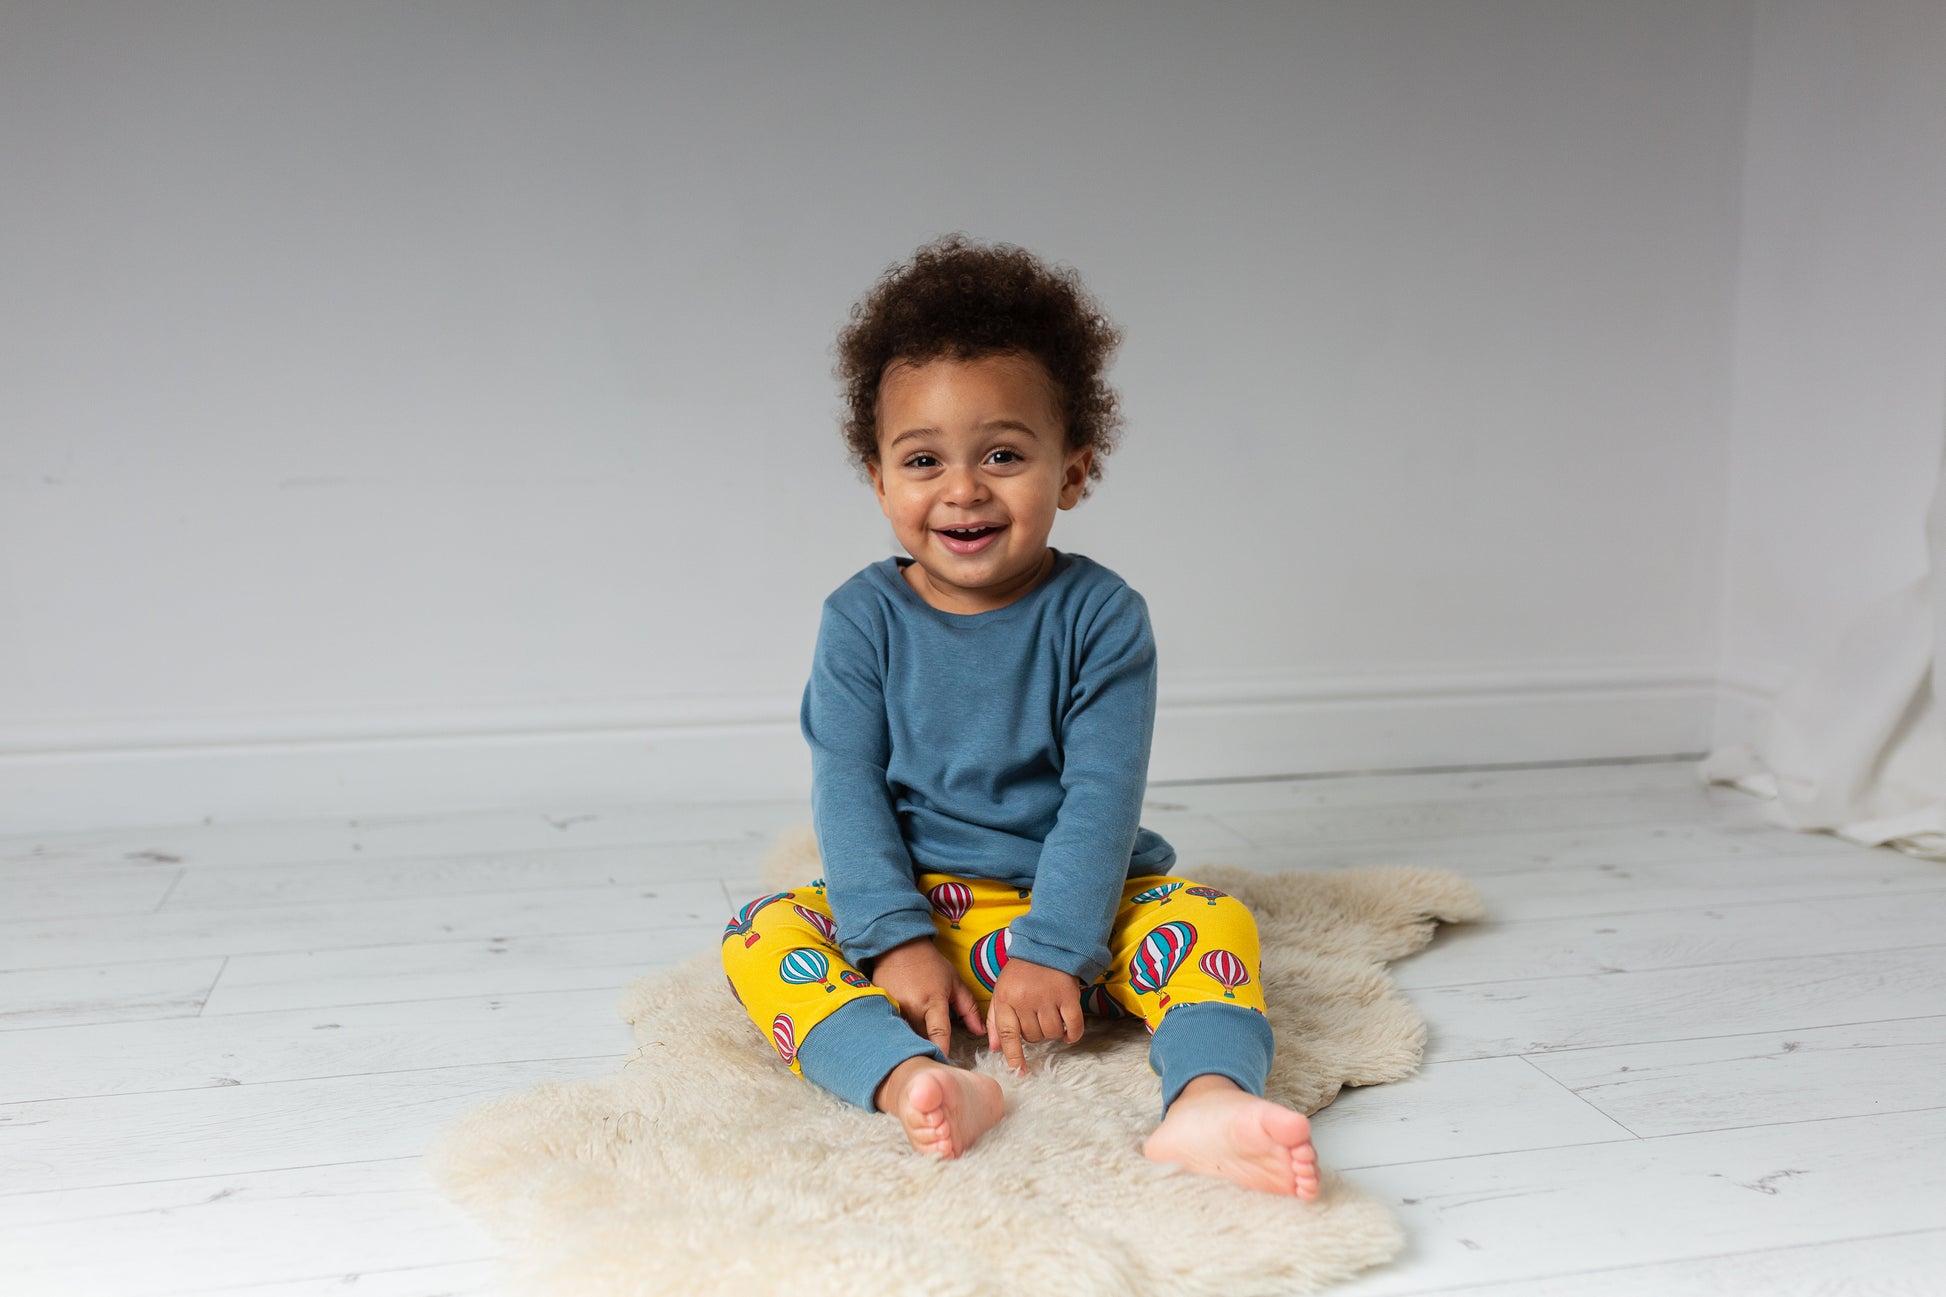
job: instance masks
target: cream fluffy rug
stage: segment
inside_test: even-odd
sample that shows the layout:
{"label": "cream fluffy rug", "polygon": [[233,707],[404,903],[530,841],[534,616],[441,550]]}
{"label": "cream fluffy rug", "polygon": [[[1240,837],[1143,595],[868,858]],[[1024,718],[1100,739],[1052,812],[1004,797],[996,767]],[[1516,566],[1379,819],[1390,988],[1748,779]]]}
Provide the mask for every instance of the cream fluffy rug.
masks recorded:
{"label": "cream fluffy rug", "polygon": [[[1260,1194],[1149,1162],[1139,1148],[1159,1116],[1159,1083],[1146,1064],[1148,1037],[1138,1022],[1098,1023],[1077,1046],[1030,1046],[1030,1076],[1019,1081],[957,1030],[954,1058],[993,1074],[1008,1091],[1008,1116],[962,1159],[946,1163],[910,1152],[895,1120],[851,1108],[790,1074],[732,999],[714,953],[633,982],[620,1003],[639,1045],[620,1073],[590,1082],[548,1085],[475,1111],[444,1134],[429,1156],[437,1183],[504,1242],[508,1292],[566,1297],[632,1294],[959,1295],[1032,1293],[1238,1297],[1308,1292],[1391,1258],[1403,1243],[1390,1212],[1329,1171],[1316,1204]],[[1457,874],[1419,868],[1365,868],[1318,874],[1256,873],[1222,865],[1180,869],[1247,902],[1260,922],[1263,982],[1279,1047],[1267,1094],[1308,1113],[1326,1106],[1343,1086],[1401,1080],[1417,1068],[1424,1022],[1390,982],[1383,966],[1426,945],[1437,924],[1485,917],[1477,892]],[[781,836],[765,864],[766,885],[801,886],[821,871],[808,827]]]}

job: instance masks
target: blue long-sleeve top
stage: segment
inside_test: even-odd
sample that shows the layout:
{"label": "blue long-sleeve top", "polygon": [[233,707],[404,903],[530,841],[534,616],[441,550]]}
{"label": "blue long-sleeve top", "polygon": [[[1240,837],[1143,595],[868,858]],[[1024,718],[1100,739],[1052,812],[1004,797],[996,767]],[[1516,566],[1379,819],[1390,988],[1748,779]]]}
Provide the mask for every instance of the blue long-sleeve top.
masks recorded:
{"label": "blue long-sleeve top", "polygon": [[935,929],[915,875],[930,872],[1000,880],[1032,891],[1029,913],[1013,923],[1009,954],[1092,981],[1108,965],[1108,934],[1128,876],[1162,871],[1176,856],[1169,842],[1139,825],[1156,705],[1156,657],[1145,601],[1114,572],[1080,555],[1056,551],[1053,567],[1037,586],[1008,606],[976,614],[947,613],[928,605],[902,574],[910,559],[888,558],[861,570],[826,599],[799,721],[813,758],[813,819],[842,952],[857,965]]}

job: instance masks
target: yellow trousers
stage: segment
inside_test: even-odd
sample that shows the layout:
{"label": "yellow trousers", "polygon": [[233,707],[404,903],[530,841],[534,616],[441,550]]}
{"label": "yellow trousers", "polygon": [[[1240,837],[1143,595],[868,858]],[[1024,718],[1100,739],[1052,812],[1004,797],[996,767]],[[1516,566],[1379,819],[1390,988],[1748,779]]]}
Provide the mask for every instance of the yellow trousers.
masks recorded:
{"label": "yellow trousers", "polygon": [[[1109,938],[1112,955],[1108,968],[1081,992],[1084,1012],[1102,1017],[1141,1017],[1153,1035],[1167,1013],[1192,1004],[1223,1003],[1263,1014],[1257,927],[1247,908],[1228,894],[1181,877],[1154,875],[1127,879]],[[835,924],[822,877],[790,891],[760,897],[741,907],[724,931],[721,959],[733,993],[788,1067],[802,1075],[797,1048],[818,1025],[843,1006],[865,997],[893,998],[845,960],[837,945]],[[984,1009],[1007,956],[1010,924],[1029,910],[1031,893],[991,880],[923,873],[916,882],[934,910],[935,942]]]}

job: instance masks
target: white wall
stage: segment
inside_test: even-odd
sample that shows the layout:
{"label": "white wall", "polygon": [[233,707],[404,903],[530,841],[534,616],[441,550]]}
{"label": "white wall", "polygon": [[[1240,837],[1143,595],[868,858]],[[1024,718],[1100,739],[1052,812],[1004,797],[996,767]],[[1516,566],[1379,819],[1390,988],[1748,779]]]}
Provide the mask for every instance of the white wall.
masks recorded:
{"label": "white wall", "polygon": [[1824,0],[1761,0],[1755,11],[1737,305],[1734,405],[1722,593],[1721,673],[1728,687],[1714,736],[1719,745],[1761,738],[1770,696],[1794,672],[1813,664],[1863,609],[1927,570],[1924,516],[1939,477],[1946,426],[1946,5],[1937,0],[1879,0],[1838,5]]}
{"label": "white wall", "polygon": [[1700,751],[1713,690],[1748,19],[1742,0],[1195,5],[234,3],[0,5],[0,286],[0,824],[40,826],[713,792],[795,795],[806,775],[793,721],[822,595],[892,542],[838,444],[829,346],[847,308],[885,265],[944,229],[1016,242],[1078,267],[1129,335],[1116,372],[1131,426],[1097,496],[1058,524],[1053,542],[1113,565],[1150,598],[1163,662],[1156,777]]}

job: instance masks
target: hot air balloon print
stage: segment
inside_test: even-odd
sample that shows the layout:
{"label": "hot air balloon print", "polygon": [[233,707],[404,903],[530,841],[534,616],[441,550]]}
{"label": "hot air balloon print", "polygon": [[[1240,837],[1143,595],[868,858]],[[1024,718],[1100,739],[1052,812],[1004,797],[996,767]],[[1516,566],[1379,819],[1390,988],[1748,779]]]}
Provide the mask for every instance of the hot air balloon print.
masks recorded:
{"label": "hot air balloon print", "polygon": [[928,894],[933,909],[943,917],[947,918],[952,928],[956,930],[960,927],[959,921],[972,907],[972,892],[964,883],[949,881],[933,887]]}
{"label": "hot air balloon print", "polygon": [[1011,942],[1011,928],[1002,928],[984,937],[974,945],[969,954],[969,967],[975,977],[987,991],[992,992],[1008,958],[1008,948]]}
{"label": "hot air balloon print", "polygon": [[1248,971],[1242,960],[1231,951],[1218,948],[1209,951],[1203,955],[1198,965],[1202,972],[1223,986],[1225,998],[1234,999],[1235,988],[1251,982]]}
{"label": "hot air balloon print", "polygon": [[788,1014],[780,1013],[773,1021],[771,1032],[774,1045],[786,1065],[793,1065],[796,1054],[796,1046],[793,1021]]}
{"label": "hot air balloon print", "polygon": [[856,988],[862,988],[871,986],[870,980],[857,971],[846,969],[839,972],[839,979],[849,986]]}
{"label": "hot air balloon print", "polygon": [[828,981],[829,961],[823,953],[811,948],[797,947],[784,954],[779,966],[780,975],[785,982],[795,985],[821,984],[827,993],[834,993],[837,988]]}
{"label": "hot air balloon print", "polygon": [[762,935],[751,930],[757,915],[763,908],[778,901],[796,898],[794,891],[759,897],[740,908],[726,926],[723,935],[724,941],[734,935],[744,935],[746,948],[754,946]]}
{"label": "hot air balloon print", "polygon": [[1081,992],[1080,1002],[1084,1013],[1102,1017],[1115,1018],[1128,1016],[1126,1012],[1113,998],[1104,986],[1097,984],[1088,987]]}
{"label": "hot air balloon print", "polygon": [[1176,921],[1159,925],[1144,938],[1129,966],[1130,983],[1138,992],[1154,994],[1161,992],[1177,969],[1194,947],[1197,937],[1196,929],[1187,922]]}
{"label": "hot air balloon print", "polygon": [[804,919],[824,938],[835,945],[837,941],[836,927],[832,920],[822,913],[800,905],[793,905],[793,910]]}
{"label": "hot air balloon print", "polygon": [[1153,887],[1141,892],[1130,898],[1131,904],[1144,904],[1158,901],[1166,905],[1171,894],[1184,886],[1181,882],[1170,882]]}
{"label": "hot air balloon print", "polygon": [[1193,886],[1185,889],[1185,895],[1193,896],[1206,899],[1209,906],[1214,907],[1218,899],[1226,898],[1228,894],[1216,889],[1205,886]]}
{"label": "hot air balloon print", "polygon": [[819,896],[824,895],[826,888],[826,880],[821,876],[811,881],[810,885]]}

